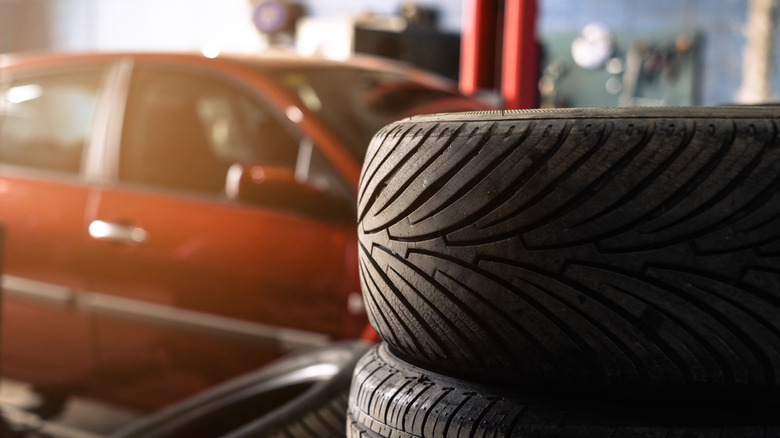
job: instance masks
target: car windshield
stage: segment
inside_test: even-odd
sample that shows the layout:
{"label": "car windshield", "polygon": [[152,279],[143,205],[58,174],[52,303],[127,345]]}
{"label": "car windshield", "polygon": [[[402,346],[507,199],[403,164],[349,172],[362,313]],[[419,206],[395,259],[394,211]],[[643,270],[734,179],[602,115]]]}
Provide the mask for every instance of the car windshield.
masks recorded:
{"label": "car windshield", "polygon": [[416,112],[415,109],[433,102],[454,98],[463,98],[453,90],[449,90],[414,81],[404,74],[349,68],[331,68],[315,69],[307,69],[266,72],[298,99],[304,107],[313,112],[344,142],[355,159],[362,162],[368,144],[375,133],[383,126],[393,121]]}

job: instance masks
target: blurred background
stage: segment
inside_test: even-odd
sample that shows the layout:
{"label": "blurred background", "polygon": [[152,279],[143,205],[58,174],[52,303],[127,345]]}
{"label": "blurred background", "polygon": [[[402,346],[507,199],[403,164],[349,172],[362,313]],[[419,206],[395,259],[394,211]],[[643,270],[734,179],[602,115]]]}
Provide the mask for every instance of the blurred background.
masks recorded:
{"label": "blurred background", "polygon": [[[375,54],[405,60],[450,78],[458,79],[461,33],[470,21],[468,0],[428,0],[423,2],[356,0],[135,0],[0,0],[0,53],[35,51],[152,51],[257,52],[274,46],[303,54],[345,57],[354,52]],[[752,100],[775,100],[780,78],[756,63],[757,56],[772,65],[778,56],[774,26],[773,0],[753,0],[764,5],[764,27],[750,21],[751,0],[536,0],[535,34],[539,44],[539,106],[712,105]],[[751,67],[766,83],[756,97],[748,98],[743,83]],[[760,29],[758,56],[747,50],[750,29]],[[268,4],[277,3],[283,10],[277,13]]]}
{"label": "blurred background", "polygon": [[[476,95],[496,108],[653,106],[706,106],[739,103],[777,102],[780,78],[775,69],[779,61],[776,0],[428,0],[416,2],[391,0],[0,0],[0,65],[6,55],[41,52],[194,52],[210,58],[225,53],[287,52],[312,57],[347,59],[358,53],[403,61],[457,82],[465,94]],[[104,431],[137,416],[137,412],[114,410],[95,415],[96,408],[87,404],[79,421],[106,421],[89,428]],[[25,383],[3,382],[3,395],[9,398],[31,396]],[[357,87],[346,80],[348,91]]]}

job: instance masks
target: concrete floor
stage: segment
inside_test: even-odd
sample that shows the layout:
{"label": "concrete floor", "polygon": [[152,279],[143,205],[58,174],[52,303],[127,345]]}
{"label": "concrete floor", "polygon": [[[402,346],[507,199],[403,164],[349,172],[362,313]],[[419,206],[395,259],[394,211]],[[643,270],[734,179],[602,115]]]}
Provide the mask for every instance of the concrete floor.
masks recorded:
{"label": "concrete floor", "polygon": [[[125,409],[96,401],[82,398],[74,398],[69,400],[64,412],[60,415],[49,420],[48,424],[40,429],[51,433],[58,432],[61,437],[81,437],[85,438],[102,436],[139,417],[138,413]],[[21,409],[35,405],[40,401],[25,383],[3,378],[0,382],[0,407],[9,418],[19,418],[25,414]],[[21,420],[34,425],[35,419],[28,416]]]}

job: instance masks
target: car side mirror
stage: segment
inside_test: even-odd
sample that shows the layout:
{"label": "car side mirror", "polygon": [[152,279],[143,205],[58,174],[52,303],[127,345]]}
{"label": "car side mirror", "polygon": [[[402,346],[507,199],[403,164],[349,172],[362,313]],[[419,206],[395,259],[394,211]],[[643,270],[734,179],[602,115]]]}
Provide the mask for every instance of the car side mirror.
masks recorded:
{"label": "car side mirror", "polygon": [[314,186],[298,182],[292,169],[280,167],[253,165],[233,164],[228,171],[226,180],[225,191],[229,199],[269,208],[289,211],[329,222],[352,223],[356,221],[356,208],[355,203],[322,190]]}

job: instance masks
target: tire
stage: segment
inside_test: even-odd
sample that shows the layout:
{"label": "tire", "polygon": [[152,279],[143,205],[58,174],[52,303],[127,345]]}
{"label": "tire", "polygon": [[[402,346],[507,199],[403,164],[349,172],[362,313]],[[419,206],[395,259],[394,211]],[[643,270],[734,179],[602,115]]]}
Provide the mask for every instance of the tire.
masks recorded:
{"label": "tire", "polygon": [[780,437],[780,411],[776,409],[735,411],[732,407],[716,406],[699,409],[686,405],[606,403],[597,399],[567,399],[557,400],[536,395],[521,395],[493,387],[448,377],[422,369],[399,359],[389,351],[386,344],[380,344],[369,351],[357,365],[350,394],[350,408],[348,413],[347,438],[373,438],[386,437],[401,438],[426,437],[467,438],[482,437],[588,438],[603,437],[680,437],[719,438],[732,437],[749,438]]}
{"label": "tire", "polygon": [[331,346],[294,354],[279,360],[257,371],[228,381],[185,400],[161,411],[135,421],[111,434],[109,438],[191,438],[295,437],[343,438],[345,434],[345,420],[349,387],[355,363],[368,350],[368,344],[360,342],[344,342]]}
{"label": "tire", "polygon": [[380,130],[370,144],[359,187],[359,253],[362,285],[371,324],[400,356],[423,367],[484,382],[505,382],[534,388],[657,397],[777,401],[780,378],[780,150],[775,107],[686,108],[494,112],[430,115],[399,121]]}

